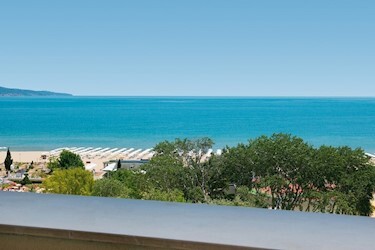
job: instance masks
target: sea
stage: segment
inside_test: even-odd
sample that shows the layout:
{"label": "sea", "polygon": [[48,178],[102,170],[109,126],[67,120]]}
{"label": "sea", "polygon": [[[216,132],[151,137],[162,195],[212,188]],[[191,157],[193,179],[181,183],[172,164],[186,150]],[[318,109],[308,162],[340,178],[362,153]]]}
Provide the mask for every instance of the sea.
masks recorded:
{"label": "sea", "polygon": [[203,137],[209,137],[214,140],[216,149],[243,143],[262,135],[271,135],[275,133],[288,133],[301,137],[309,143],[317,147],[321,145],[360,147],[370,153],[375,153],[375,98],[260,98],[208,97],[0,97],[0,147],[9,147],[13,150],[49,150],[61,147],[119,147],[150,148],[162,141],[183,138],[195,139]]}

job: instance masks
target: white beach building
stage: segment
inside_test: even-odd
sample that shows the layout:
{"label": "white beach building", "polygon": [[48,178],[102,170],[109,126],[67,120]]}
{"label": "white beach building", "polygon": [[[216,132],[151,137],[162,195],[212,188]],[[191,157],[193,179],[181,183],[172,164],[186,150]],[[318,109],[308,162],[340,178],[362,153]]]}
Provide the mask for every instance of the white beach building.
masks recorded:
{"label": "white beach building", "polygon": [[117,163],[116,162],[108,164],[105,168],[102,169],[102,171],[106,172],[110,172],[118,170],[117,169]]}

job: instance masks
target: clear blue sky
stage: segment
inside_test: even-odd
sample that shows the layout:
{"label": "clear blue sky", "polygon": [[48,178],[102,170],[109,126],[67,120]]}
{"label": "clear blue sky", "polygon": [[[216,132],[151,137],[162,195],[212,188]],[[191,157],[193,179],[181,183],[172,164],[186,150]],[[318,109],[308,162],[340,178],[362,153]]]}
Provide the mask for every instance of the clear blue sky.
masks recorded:
{"label": "clear blue sky", "polygon": [[68,92],[78,95],[160,95],[279,96],[375,96],[375,1],[343,0],[286,1],[216,0],[193,0],[179,1],[175,0],[93,1],[66,0],[62,1],[40,0],[0,1],[0,86]]}

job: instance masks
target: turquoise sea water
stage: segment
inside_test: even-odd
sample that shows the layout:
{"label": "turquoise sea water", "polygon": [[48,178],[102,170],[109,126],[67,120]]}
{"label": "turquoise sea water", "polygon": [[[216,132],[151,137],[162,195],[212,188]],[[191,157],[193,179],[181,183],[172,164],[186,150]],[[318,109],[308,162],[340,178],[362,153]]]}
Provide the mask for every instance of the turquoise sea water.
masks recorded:
{"label": "turquoise sea water", "polygon": [[292,133],[301,137],[316,146],[323,144],[336,145],[348,145],[354,147],[361,147],[370,152],[375,153],[375,98],[352,99],[348,98],[227,98],[149,97],[87,97],[41,98],[5,97],[0,99],[0,146],[10,147],[14,150],[46,150],[66,146],[129,147],[148,148],[163,140],[172,140],[178,137],[198,138],[205,136],[211,137],[216,143],[215,148],[220,148],[226,145],[233,145],[264,134],[269,135],[276,132]]}

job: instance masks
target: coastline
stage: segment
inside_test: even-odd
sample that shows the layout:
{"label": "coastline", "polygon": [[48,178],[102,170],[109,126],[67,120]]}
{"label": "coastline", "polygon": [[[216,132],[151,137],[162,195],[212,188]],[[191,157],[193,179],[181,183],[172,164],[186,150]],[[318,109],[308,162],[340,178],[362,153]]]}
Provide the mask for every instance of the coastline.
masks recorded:
{"label": "coastline", "polygon": [[[94,170],[98,174],[103,173],[102,171],[106,163],[111,161],[124,160],[149,160],[154,154],[151,147],[147,149],[127,148],[98,148],[94,149],[93,147],[75,147],[68,150],[74,153],[79,154],[83,162],[86,166],[90,166],[90,170]],[[40,164],[45,165],[52,159],[58,157],[62,150],[60,147],[60,150],[56,149],[48,151],[33,150],[25,151],[16,151],[10,150],[14,165],[19,165],[30,164],[31,162]],[[0,165],[2,165],[7,153],[6,149],[5,150],[0,151]]]}
{"label": "coastline", "polygon": [[[46,152],[35,150],[36,151],[31,150],[25,151],[12,151],[11,149],[11,152],[12,158],[15,163],[31,163],[32,161],[35,162],[43,162],[46,161],[41,158],[41,155]],[[0,151],[0,157],[1,163],[2,163],[6,156],[7,151],[6,150],[4,151]]]}
{"label": "coastline", "polygon": [[47,98],[34,97],[30,98],[16,97],[0,98],[1,114],[6,118],[2,124],[2,133],[0,137],[0,147],[5,146],[17,151],[45,151],[64,146],[72,147],[76,145],[88,147],[114,147],[131,146],[139,148],[153,147],[160,142],[177,138],[188,138],[193,139],[208,137],[214,140],[216,149],[225,147],[226,145],[233,146],[264,135],[270,136],[274,133],[286,133],[298,136],[316,147],[323,145],[359,147],[370,153],[375,153],[374,125],[375,98],[326,98],[316,97],[312,98],[280,97],[169,97],[85,97],[76,96],[64,98],[51,97]]}

